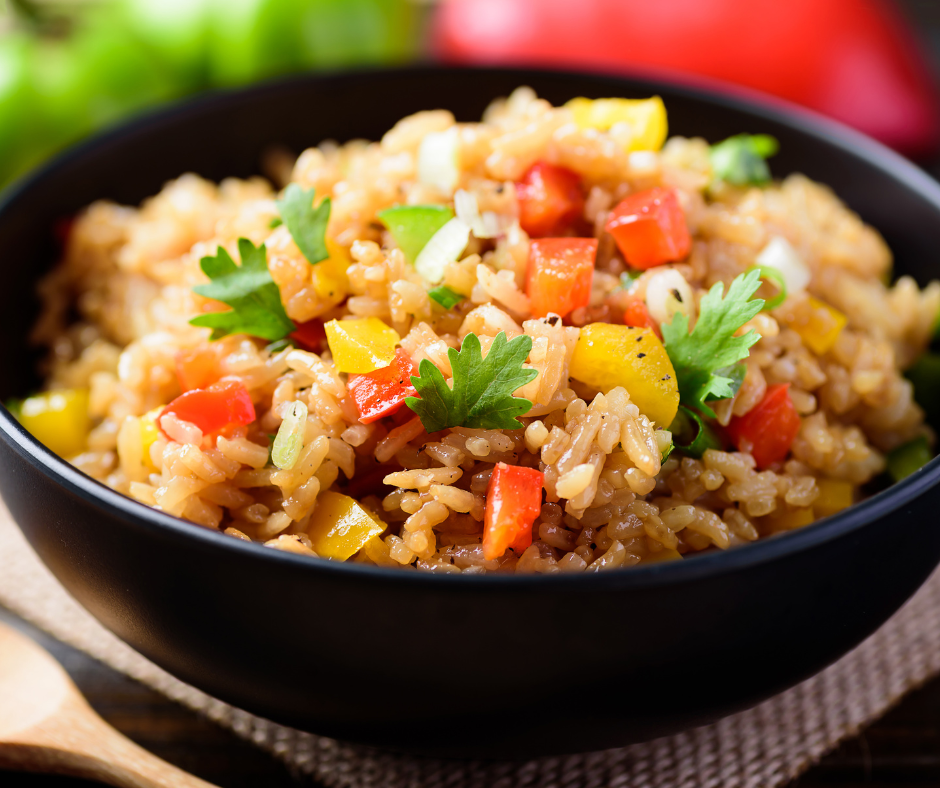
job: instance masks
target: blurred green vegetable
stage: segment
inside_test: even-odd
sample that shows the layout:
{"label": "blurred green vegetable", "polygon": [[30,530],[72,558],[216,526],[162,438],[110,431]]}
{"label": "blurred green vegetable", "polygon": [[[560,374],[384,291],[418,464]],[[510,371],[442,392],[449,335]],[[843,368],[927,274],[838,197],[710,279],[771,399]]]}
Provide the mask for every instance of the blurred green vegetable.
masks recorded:
{"label": "blurred green vegetable", "polygon": [[910,367],[904,373],[914,386],[914,399],[925,411],[926,420],[936,429],[940,424],[940,355],[932,352],[926,352]]}
{"label": "blurred green vegetable", "polygon": [[928,439],[924,436],[920,436],[896,448],[887,454],[886,459],[887,470],[893,481],[897,482],[909,476],[929,462],[933,456]]}
{"label": "blurred green vegetable", "polygon": [[63,146],[141,109],[208,88],[229,86],[308,69],[402,61],[417,55],[422,8],[412,0],[68,0],[0,0],[0,188]]}
{"label": "blurred green vegetable", "polygon": [[735,185],[762,185],[771,181],[771,173],[765,160],[775,155],[779,149],[779,143],[774,137],[764,134],[753,135],[747,134],[738,134],[712,146],[710,150],[710,158],[714,176],[719,179]]}
{"label": "blurred green vegetable", "polygon": [[31,140],[36,134],[35,124],[37,97],[32,77],[32,66],[35,61],[34,42],[23,34],[13,34],[0,40],[0,184],[19,174],[35,162],[37,155],[30,153]]}

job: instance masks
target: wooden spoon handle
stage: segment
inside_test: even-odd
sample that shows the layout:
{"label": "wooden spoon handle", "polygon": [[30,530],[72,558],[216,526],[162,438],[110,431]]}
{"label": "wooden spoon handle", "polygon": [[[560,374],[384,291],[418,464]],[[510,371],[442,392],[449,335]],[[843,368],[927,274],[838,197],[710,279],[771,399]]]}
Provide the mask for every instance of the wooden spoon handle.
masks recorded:
{"label": "wooden spoon handle", "polygon": [[105,723],[80,699],[71,700],[60,716],[40,723],[19,741],[0,742],[0,767],[44,773],[55,773],[96,780],[120,788],[216,788],[210,784],[156,757],[131,741]]}

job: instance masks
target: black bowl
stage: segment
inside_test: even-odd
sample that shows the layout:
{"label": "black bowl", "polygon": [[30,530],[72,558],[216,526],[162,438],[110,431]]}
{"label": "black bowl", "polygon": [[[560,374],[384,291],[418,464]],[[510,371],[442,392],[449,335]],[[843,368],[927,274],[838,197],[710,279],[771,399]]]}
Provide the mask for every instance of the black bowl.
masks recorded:
{"label": "black bowl", "polygon": [[[0,408],[0,489],[33,547],[67,589],[107,627],[161,667],[210,694],[264,717],[321,734],[409,751],[481,757],[599,749],[679,731],[755,704],[824,668],[876,629],[916,590],[940,560],[938,461],[899,484],[824,522],[749,546],[665,564],[590,575],[443,577],[311,560],[224,537],[136,503],[94,482],[42,447]],[[275,142],[299,149],[327,138],[378,137],[399,118],[420,109],[448,107],[462,120],[477,119],[490,99],[525,83],[555,103],[579,95],[664,96],[672,132],[717,140],[742,131],[772,133],[782,144],[772,164],[777,176],[797,170],[830,185],[890,242],[900,271],[928,280],[940,229],[940,187],[912,165],[874,142],[802,112],[658,82],[532,71],[421,69],[304,78],[211,97],[144,118],[72,150],[6,197],[0,211],[0,243],[6,284],[0,292],[0,396],[22,393],[34,385],[33,356],[22,337],[36,317],[35,282],[56,256],[52,227],[97,197],[136,203],[185,170],[213,178],[256,173],[262,149]]]}

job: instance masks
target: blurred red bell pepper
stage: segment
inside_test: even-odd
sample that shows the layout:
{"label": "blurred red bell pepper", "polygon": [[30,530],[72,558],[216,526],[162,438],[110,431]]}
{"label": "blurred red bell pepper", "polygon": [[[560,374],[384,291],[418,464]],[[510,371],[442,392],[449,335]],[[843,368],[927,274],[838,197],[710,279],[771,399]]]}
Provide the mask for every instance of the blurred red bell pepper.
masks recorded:
{"label": "blurred red bell pepper", "polygon": [[314,319],[298,325],[295,330],[288,336],[305,350],[319,354],[324,350],[327,344],[327,337],[324,326],[323,320],[319,318]]}
{"label": "blurred red bell pepper", "polygon": [[183,394],[172,401],[163,409],[160,416],[171,413],[181,420],[195,425],[205,434],[212,433],[234,424],[246,425],[251,423],[257,418],[249,392],[242,383],[230,380],[217,383],[204,389],[194,389]]}
{"label": "blurred red bell pepper", "polygon": [[526,173],[521,181],[515,184],[520,213],[519,218],[522,229],[531,237],[558,236],[570,229],[583,215],[585,201],[580,176],[569,169],[544,162],[537,162]]}
{"label": "blurred red bell pepper", "polygon": [[495,63],[590,68],[620,72],[645,68],[717,79],[759,90],[816,110],[859,129],[910,156],[923,157],[936,151],[940,137],[940,100],[933,77],[913,35],[893,5],[885,0],[696,0],[581,0],[573,6],[568,0],[442,0],[433,19],[432,47],[436,55],[450,63]]}
{"label": "blurred red bell pepper", "polygon": [[532,317],[544,317],[550,312],[564,317],[577,308],[587,306],[590,300],[596,254],[598,247],[598,239],[576,238],[541,238],[530,242],[530,249],[526,275],[526,293],[530,300]]}
{"label": "blurred red bell pepper", "polygon": [[652,329],[659,339],[662,340],[662,334],[660,328],[655,322],[649,312],[645,302],[637,298],[631,298],[627,303],[623,315],[623,324],[631,327],[648,328]]}
{"label": "blurred red bell pepper", "polygon": [[801,421],[788,393],[789,384],[776,384],[768,387],[763,399],[745,415],[732,418],[726,429],[728,435],[739,451],[752,453],[759,469],[764,469],[776,462],[782,461],[787,455],[794,440],[799,432]]}
{"label": "blurred red bell pepper", "polygon": [[494,465],[487,491],[484,521],[483,552],[486,560],[499,558],[511,547],[518,556],[532,543],[532,527],[540,512],[544,477],[542,472],[532,468],[513,466],[501,462]]}

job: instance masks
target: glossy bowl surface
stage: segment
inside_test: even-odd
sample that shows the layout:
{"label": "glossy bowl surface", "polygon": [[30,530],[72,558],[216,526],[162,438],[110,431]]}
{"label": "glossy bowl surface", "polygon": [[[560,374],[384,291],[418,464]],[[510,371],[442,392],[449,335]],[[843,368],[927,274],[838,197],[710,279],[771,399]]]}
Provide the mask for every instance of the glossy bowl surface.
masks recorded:
{"label": "glossy bowl surface", "polygon": [[[752,705],[822,669],[874,631],[917,589],[940,560],[940,465],[936,459],[905,481],[833,518],[779,538],[679,562],[592,575],[445,577],[310,560],[224,537],[138,504],[89,479],[39,445],[0,407],[0,491],[29,540],[63,585],[106,626],[158,665],[212,695],[268,718],[321,734],[415,752],[481,757],[514,756],[606,748],[674,732]],[[144,118],[71,150],[5,197],[0,208],[0,246],[5,284],[0,295],[0,399],[34,387],[36,357],[24,338],[36,315],[35,283],[55,258],[54,227],[98,197],[134,204],[186,170],[214,179],[257,173],[263,149],[275,142],[299,151],[324,139],[377,138],[400,117],[421,109],[447,107],[461,120],[477,120],[490,99],[525,83],[556,104],[578,95],[663,96],[673,133],[718,140],[742,131],[774,133],[782,147],[771,166],[778,177],[797,170],[832,186],[864,219],[880,229],[895,252],[898,270],[925,281],[937,273],[934,263],[940,237],[940,186],[899,156],[853,132],[791,108],[652,81],[530,71],[419,68],[303,78],[205,98]]]}

